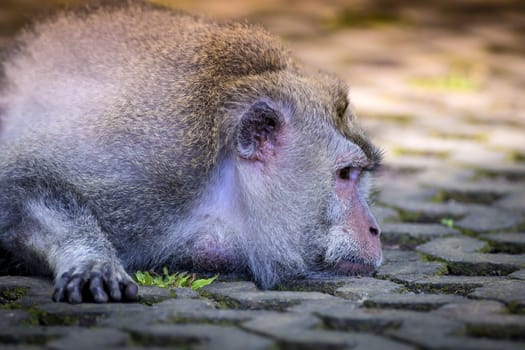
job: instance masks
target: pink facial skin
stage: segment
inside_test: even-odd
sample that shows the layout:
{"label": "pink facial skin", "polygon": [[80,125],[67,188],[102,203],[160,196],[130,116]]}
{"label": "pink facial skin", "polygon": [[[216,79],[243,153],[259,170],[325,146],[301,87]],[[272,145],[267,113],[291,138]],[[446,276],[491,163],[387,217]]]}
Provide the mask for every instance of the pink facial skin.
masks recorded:
{"label": "pink facial skin", "polygon": [[342,230],[350,236],[347,238],[353,241],[353,245],[359,251],[353,252],[358,258],[352,257],[340,260],[334,268],[339,272],[345,274],[370,274],[378,267],[382,259],[382,252],[380,238],[380,230],[378,225],[359,189],[359,182],[363,170],[360,168],[346,167],[338,170],[335,188],[336,194],[345,209],[344,225]]}

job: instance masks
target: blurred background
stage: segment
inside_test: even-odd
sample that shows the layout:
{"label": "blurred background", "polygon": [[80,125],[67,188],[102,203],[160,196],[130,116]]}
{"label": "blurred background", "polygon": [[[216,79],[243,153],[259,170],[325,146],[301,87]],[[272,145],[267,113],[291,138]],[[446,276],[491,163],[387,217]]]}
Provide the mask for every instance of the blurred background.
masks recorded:
{"label": "blurred background", "polygon": [[[398,175],[417,177],[421,169],[433,170],[425,173],[425,181],[454,183],[460,180],[487,181],[488,185],[525,181],[525,0],[443,0],[439,1],[347,0],[201,0],[152,0],[152,2],[219,19],[233,19],[260,24],[285,40],[296,56],[312,69],[320,69],[336,73],[351,85],[351,98],[362,123],[374,139],[386,152],[388,179],[395,182]],[[30,21],[58,8],[72,6],[90,2],[70,0],[0,0],[0,46],[5,46],[16,31]],[[518,198],[516,204],[524,206]]]}

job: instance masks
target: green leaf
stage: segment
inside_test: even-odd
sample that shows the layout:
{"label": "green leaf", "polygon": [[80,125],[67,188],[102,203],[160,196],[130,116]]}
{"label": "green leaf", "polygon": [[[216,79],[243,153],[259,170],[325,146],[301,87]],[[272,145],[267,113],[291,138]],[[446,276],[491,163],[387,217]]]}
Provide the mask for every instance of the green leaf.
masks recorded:
{"label": "green leaf", "polygon": [[196,280],[191,283],[191,288],[194,290],[196,290],[208,285],[215,281],[218,277],[219,276],[218,274],[208,279],[200,279]]}
{"label": "green leaf", "polygon": [[188,287],[188,280],[190,279],[191,275],[186,275],[182,277],[177,281],[177,287]]}
{"label": "green leaf", "polygon": [[140,283],[140,284],[144,284],[145,278],[144,273],[141,271],[136,271],[135,273],[135,277],[136,281]]}
{"label": "green leaf", "polygon": [[190,274],[187,272],[183,272],[175,273],[170,275],[167,267],[162,268],[163,274],[161,275],[154,272],[142,271],[136,271],[134,276],[136,281],[141,285],[150,286],[155,286],[163,288],[190,287],[195,290],[210,284],[219,276],[217,275],[208,279],[197,279],[195,274]]}
{"label": "green leaf", "polygon": [[450,218],[442,218],[440,221],[441,224],[450,228],[453,228],[454,226],[454,220]]}

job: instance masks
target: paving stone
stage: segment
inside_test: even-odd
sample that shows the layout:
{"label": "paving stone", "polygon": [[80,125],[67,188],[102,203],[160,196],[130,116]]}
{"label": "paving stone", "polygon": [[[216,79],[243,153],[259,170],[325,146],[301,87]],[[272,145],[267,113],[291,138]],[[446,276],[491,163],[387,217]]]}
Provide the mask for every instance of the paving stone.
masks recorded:
{"label": "paving stone", "polygon": [[44,325],[59,326],[71,326],[94,327],[99,325],[105,321],[108,317],[121,315],[128,318],[130,314],[138,315],[149,314],[150,307],[139,303],[108,303],[102,304],[90,303],[74,304],[49,302],[45,303],[41,303],[33,307],[39,323]]}
{"label": "paving stone", "polygon": [[[523,143],[523,132],[518,128],[506,128],[502,127],[492,131],[488,136],[489,136],[488,142],[499,147],[515,149],[519,150],[521,152],[525,153],[525,149]],[[525,176],[525,169],[524,174]]]}
{"label": "paving stone", "polygon": [[464,323],[451,317],[445,317],[435,313],[426,313],[411,311],[376,309],[346,310],[342,309],[331,309],[317,314],[329,329],[349,331],[361,331],[385,334],[394,339],[407,342],[418,347],[433,349],[504,349],[520,349],[520,344],[502,340],[497,340],[460,336],[455,335],[462,332],[464,328]]}
{"label": "paving stone", "polygon": [[[36,277],[12,276],[0,276],[0,305],[3,301],[5,302],[3,294],[10,289],[16,295],[18,294],[16,301],[21,302],[22,298],[28,295],[35,297],[45,297],[51,300],[53,288],[50,280]],[[9,300],[12,301],[16,300]]]}
{"label": "paving stone", "polygon": [[399,245],[400,247],[407,248],[412,248],[422,243],[424,243],[436,237],[441,237],[455,235],[459,234],[459,231],[440,224],[431,224],[397,223],[387,223],[382,226],[382,232],[381,239],[383,243],[392,245],[393,244]]}
{"label": "paving stone", "polygon": [[[509,210],[518,211],[524,214],[525,212],[525,190],[517,190],[507,195],[493,204],[494,206]],[[525,174],[524,177],[525,179]]]}
{"label": "paving stone", "polygon": [[329,294],[334,295],[336,290],[347,283],[352,283],[362,277],[357,276],[352,276],[336,275],[329,273],[311,273],[308,278],[297,280],[290,280],[282,285],[282,289],[296,291],[316,291]]}
{"label": "paving stone", "polygon": [[[488,339],[481,337],[477,338],[464,336],[458,336],[454,335],[464,330],[458,324],[455,324],[449,319],[437,321],[437,316],[433,315],[427,320],[419,320],[415,317],[408,320],[398,330],[389,330],[385,333],[398,340],[402,340],[419,346],[426,349],[449,349],[476,350],[480,349],[487,350],[501,349],[512,350],[517,350],[522,349],[523,344],[509,341]],[[450,322],[458,328],[447,327]]]}
{"label": "paving stone", "polygon": [[525,253],[525,233],[522,232],[518,233],[509,233],[487,234],[482,235],[479,237],[489,241],[493,251],[510,253],[512,254]]}
{"label": "paving stone", "polygon": [[465,205],[452,202],[444,203],[431,203],[423,201],[412,201],[400,200],[398,201],[390,201],[389,205],[399,210],[400,210],[401,220],[405,222],[434,223],[439,223],[444,218],[459,219],[469,214],[469,208]]}
{"label": "paving stone", "polygon": [[[423,189],[420,188],[414,189],[414,180],[400,179],[382,179],[381,177],[377,179],[378,186],[381,190],[377,197],[377,201],[383,205],[398,209],[405,209],[406,204],[411,202],[424,203],[430,199],[435,196],[436,192],[434,189],[427,188]],[[408,209],[415,209],[411,205]]]}
{"label": "paving stone", "polygon": [[514,190],[514,186],[489,181],[475,182],[456,181],[452,182],[447,178],[447,184],[437,184],[433,181],[428,183],[422,182],[423,184],[437,189],[436,199],[446,202],[453,201],[463,203],[491,204],[500,199]]}
{"label": "paving stone", "polygon": [[431,317],[427,314],[414,311],[407,311],[371,308],[354,310],[336,309],[326,310],[317,314],[325,323],[326,327],[329,329],[349,331],[360,331],[376,333],[384,333],[393,330],[397,330],[401,328],[405,322],[425,323],[435,325],[429,329],[439,333],[446,333],[451,332],[461,326],[461,322],[447,322],[446,319],[438,317]]}
{"label": "paving stone", "polygon": [[375,276],[384,279],[388,279],[405,285],[428,276],[432,276],[446,272],[446,264],[439,262],[432,262],[422,261],[420,256],[416,252],[393,250],[384,250],[384,263],[379,268]]}
{"label": "paving stone", "polygon": [[453,237],[449,238],[439,238],[417,247],[418,251],[446,261],[450,273],[457,275],[505,275],[519,269],[525,265],[525,254],[518,254],[514,255],[506,254],[486,254],[477,252],[486,246],[486,242],[481,241],[470,237]]}
{"label": "paving stone", "polygon": [[505,163],[507,157],[505,153],[506,152],[502,152],[491,150],[481,145],[477,144],[471,144],[470,147],[463,147],[458,149],[451,153],[451,158],[449,159],[453,162],[456,162],[468,167],[482,167],[489,163],[499,163],[497,164]]}
{"label": "paving stone", "polygon": [[488,300],[478,300],[460,304],[448,304],[435,311],[435,314],[456,319],[466,323],[466,331],[468,335],[500,339],[516,339],[525,340],[525,316],[507,314],[505,307],[502,303]]}
{"label": "paving stone", "polygon": [[435,294],[424,294],[406,293],[402,294],[386,294],[373,296],[363,302],[366,307],[373,307],[385,309],[396,309],[420,311],[426,311],[433,310],[450,303],[463,303],[468,302],[468,299],[457,295]]}
{"label": "paving stone", "polygon": [[339,298],[335,298],[334,300],[324,301],[320,303],[314,300],[308,301],[304,301],[300,304],[293,306],[289,307],[286,311],[290,312],[308,314],[315,314],[318,312],[323,312],[330,309],[337,308],[341,308],[349,310],[359,308],[363,303],[359,301],[350,300]]}
{"label": "paving stone", "polygon": [[33,345],[42,345],[52,340],[57,339],[66,335],[70,332],[70,328],[66,327],[52,327],[34,326],[21,325],[17,326],[13,326],[6,328],[0,328],[0,344],[10,344]]}
{"label": "paving stone", "polygon": [[508,277],[518,279],[525,280],[525,269],[521,269],[508,275]]}
{"label": "paving stone", "polygon": [[464,229],[475,232],[486,232],[490,231],[511,229],[521,224],[525,219],[521,214],[512,212],[508,210],[504,210],[493,207],[481,207],[477,206],[472,208],[464,218],[455,222],[455,226]]}
{"label": "paving stone", "polygon": [[404,319],[416,315],[405,311],[374,309],[359,309],[355,310],[339,308],[330,308],[317,312],[316,315],[324,321],[325,328],[340,331],[350,331],[367,332],[379,334],[383,333],[388,329],[396,329],[400,327]]}
{"label": "paving stone", "polygon": [[139,302],[145,304],[149,305],[161,302],[167,299],[176,298],[182,299],[191,298],[199,298],[199,294],[195,291],[190,288],[163,288],[152,286],[141,286],[139,289]]}
{"label": "paving stone", "polygon": [[399,155],[401,156],[387,158],[387,164],[380,170],[380,174],[390,175],[387,178],[398,177],[404,178],[408,175],[418,175],[424,172],[432,171],[432,169],[443,169],[443,162],[433,158],[409,155]]}
{"label": "paving stone", "polygon": [[412,347],[372,334],[366,334],[347,332],[343,332],[320,330],[319,327],[321,322],[317,317],[301,315],[282,315],[275,317],[260,318],[243,324],[243,328],[259,334],[263,334],[276,339],[281,346],[287,349],[291,348],[308,349],[394,349],[411,349]]}
{"label": "paving stone", "polygon": [[221,290],[214,289],[214,292],[206,291],[205,295],[218,301],[228,307],[239,309],[255,309],[284,310],[288,307],[298,304],[304,301],[313,300],[321,302],[335,298],[328,294],[316,292],[272,291],[244,292],[232,291],[226,287]]}
{"label": "paving stone", "polygon": [[504,280],[483,286],[474,290],[469,296],[474,298],[495,300],[503,302],[513,311],[522,313],[525,312],[525,281],[509,279],[510,280]]}
{"label": "paving stone", "polygon": [[384,292],[389,293],[404,289],[403,286],[392,282],[370,277],[356,276],[336,276],[328,274],[322,274],[322,275],[298,281],[292,284],[286,285],[286,289],[302,291],[318,291],[347,299],[357,301],[367,297],[369,295],[373,295]]}
{"label": "paving stone", "polygon": [[146,327],[142,327],[129,330],[133,341],[143,346],[182,347],[190,347],[193,349],[228,349],[233,350],[237,349],[241,350],[252,349],[268,349],[273,343],[273,340],[245,332],[236,328],[213,325],[186,324],[184,325],[154,325]]}
{"label": "paving stone", "polygon": [[491,167],[486,165],[478,169],[478,173],[482,176],[487,176],[490,178],[502,178],[509,181],[514,182],[518,182],[525,181],[525,164],[510,164],[507,163],[503,164],[496,164]]}
{"label": "paving stone", "polygon": [[[473,169],[453,166],[450,166],[440,161],[439,165],[425,170],[425,171],[418,175],[418,184],[435,190],[435,194],[434,199],[438,199],[436,197],[441,192],[448,189],[455,190],[464,185],[468,188],[472,179],[476,173]],[[446,176],[442,175],[446,172]]]}
{"label": "paving stone", "polygon": [[260,291],[253,282],[245,281],[238,282],[216,282],[201,289],[200,291],[208,293],[222,293],[225,291],[232,292],[255,292]]}
{"label": "paving stone", "polygon": [[389,339],[388,337],[379,336],[368,333],[361,332],[357,333],[352,333],[352,340],[358,343],[351,349],[356,350],[385,350],[383,349],[402,350],[417,349],[417,347],[409,344],[399,342],[393,339]]}
{"label": "paving stone", "polygon": [[346,282],[344,285],[335,290],[335,295],[347,299],[358,301],[366,300],[372,297],[385,294],[396,293],[404,290],[403,286],[390,281],[383,280],[367,277],[362,277],[360,278],[355,278]]}
{"label": "paving stone", "polygon": [[[104,317],[97,320],[97,325],[101,327],[106,327],[129,328],[141,326],[145,326],[157,323],[172,323],[177,319],[177,315],[183,315],[187,314],[192,315],[216,310],[216,306],[215,302],[205,299],[200,300],[192,299],[168,299],[152,306],[148,306],[137,304],[112,304],[110,313],[104,315]],[[130,317],[131,312],[134,316]]]}
{"label": "paving stone", "polygon": [[84,349],[89,350],[97,348],[104,348],[125,346],[130,341],[130,337],[127,333],[114,329],[71,329],[66,336],[48,343],[47,346],[52,349],[61,350],[66,350],[75,349],[82,350]]}
{"label": "paving stone", "polygon": [[192,323],[218,324],[219,325],[237,325],[243,322],[266,316],[273,317],[279,314],[273,311],[259,310],[244,310],[214,309],[216,310],[188,311],[182,312],[175,310],[162,322],[167,323],[173,323],[177,324]]}
{"label": "paving stone", "polygon": [[399,220],[399,216],[398,212],[390,208],[384,207],[385,206],[374,205],[371,209],[374,216],[380,225],[382,227],[383,227],[383,223],[389,221],[395,221]]}
{"label": "paving stone", "polygon": [[175,294],[176,299],[177,298],[182,299],[188,299],[188,298],[192,299],[196,299],[200,297],[199,293],[196,291],[188,287],[189,288],[174,288],[170,290]]}
{"label": "paving stone", "polygon": [[241,327],[253,333],[262,334],[277,339],[279,344],[285,348],[292,347],[310,349],[341,349],[354,347],[356,344],[349,335],[341,332],[330,332],[311,329],[320,325],[321,321],[315,316],[301,314],[303,315],[281,315],[273,317],[263,317],[244,323]]}
{"label": "paving stone", "polygon": [[405,284],[408,289],[415,292],[426,292],[435,293],[440,292],[450,294],[463,295],[467,295],[475,289],[489,284],[496,283],[504,279],[503,277],[485,276],[460,276],[445,275],[441,276],[428,276],[420,279],[408,281]]}
{"label": "paving stone", "polygon": [[30,322],[31,317],[28,312],[24,310],[12,309],[6,308],[8,309],[0,309],[0,328],[6,328],[6,327],[19,325],[24,323],[28,324],[32,323]]}

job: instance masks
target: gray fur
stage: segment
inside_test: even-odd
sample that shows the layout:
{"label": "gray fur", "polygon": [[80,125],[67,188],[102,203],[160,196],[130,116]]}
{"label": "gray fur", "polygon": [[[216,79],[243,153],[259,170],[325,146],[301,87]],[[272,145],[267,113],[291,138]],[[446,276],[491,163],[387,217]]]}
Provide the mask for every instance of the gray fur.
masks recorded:
{"label": "gray fur", "polygon": [[[129,287],[130,279],[125,270],[158,268],[167,265],[173,268],[192,268],[196,270],[246,272],[262,287],[270,287],[287,279],[350,257],[355,250],[351,239],[344,246],[350,250],[335,249],[329,234],[336,227],[346,226],[340,221],[348,205],[334,199],[334,183],[341,157],[351,166],[379,163],[378,153],[361,132],[347,106],[347,85],[329,75],[306,76],[281,43],[259,28],[234,23],[220,24],[158,8],[132,5],[121,8],[99,8],[87,14],[64,13],[21,34],[17,51],[3,64],[7,84],[0,96],[0,243],[35,272],[54,274],[59,286],[61,276],[84,276],[84,283],[95,285],[88,276],[96,270]],[[66,279],[70,302],[77,302],[74,283]],[[318,261],[328,250],[329,259],[318,267]],[[95,301],[105,301],[103,294],[95,294]],[[339,229],[334,239],[343,239]]]}

